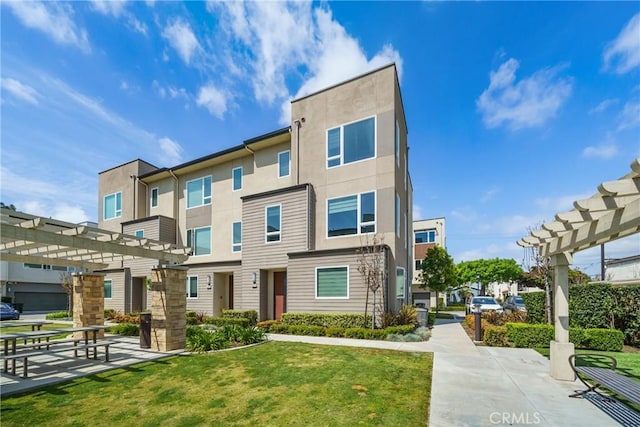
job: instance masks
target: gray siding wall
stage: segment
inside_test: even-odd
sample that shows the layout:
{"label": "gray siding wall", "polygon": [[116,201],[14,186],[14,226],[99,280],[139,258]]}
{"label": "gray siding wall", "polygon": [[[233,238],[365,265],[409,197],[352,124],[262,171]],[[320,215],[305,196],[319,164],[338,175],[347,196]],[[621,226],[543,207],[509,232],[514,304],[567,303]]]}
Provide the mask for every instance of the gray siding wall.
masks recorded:
{"label": "gray siding wall", "polygon": [[[229,276],[234,276],[237,282],[240,276],[241,268],[240,263],[232,263],[228,264],[223,264],[196,266],[190,267],[187,273],[187,277],[198,276],[198,293],[197,298],[187,298],[187,310],[200,313],[204,312],[208,316],[221,316],[221,310],[229,307]],[[207,277],[211,275],[211,287],[209,288],[207,284]],[[235,303],[237,294],[235,291],[233,298]],[[238,285],[234,284],[234,289],[238,289]],[[186,282],[185,284],[185,294],[186,292]]]}
{"label": "gray siding wall", "polygon": [[103,280],[112,280],[112,298],[104,298],[104,309],[114,309],[124,313],[127,309],[129,300],[127,288],[130,280],[130,275],[128,270],[121,270],[117,271],[105,271],[106,274]]}

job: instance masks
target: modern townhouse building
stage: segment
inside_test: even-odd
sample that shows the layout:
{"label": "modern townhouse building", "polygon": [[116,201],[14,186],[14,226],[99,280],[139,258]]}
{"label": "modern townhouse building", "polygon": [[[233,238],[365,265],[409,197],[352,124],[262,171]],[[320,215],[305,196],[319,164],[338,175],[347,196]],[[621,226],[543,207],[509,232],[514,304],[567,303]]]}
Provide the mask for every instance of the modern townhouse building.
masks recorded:
{"label": "modern townhouse building", "polygon": [[[436,306],[435,292],[432,293],[429,289],[422,289],[419,287],[420,281],[420,266],[425,257],[428,250],[433,247],[438,246],[442,247],[446,249],[446,221],[443,216],[438,218],[417,220],[413,222],[413,240],[412,263],[414,270],[412,284],[412,303],[424,305],[427,308]],[[442,299],[446,295],[440,295]]]}
{"label": "modern townhouse building", "polygon": [[[185,265],[188,269],[186,285],[187,309],[217,316],[226,308],[258,310],[260,319],[277,319],[285,312],[364,312],[368,289],[358,269],[359,250],[375,237],[384,241],[383,265],[385,284],[377,296],[384,310],[396,311],[411,299],[408,278],[412,277],[411,230],[412,187],[408,169],[407,127],[395,64],[392,64],[291,102],[291,126],[250,139],[228,149],[169,168],[159,168],[138,159],[99,173],[99,228],[189,246],[194,250]],[[150,275],[152,261],[130,260],[111,266],[105,273],[105,307],[126,311],[140,311],[150,304],[146,278]]]}

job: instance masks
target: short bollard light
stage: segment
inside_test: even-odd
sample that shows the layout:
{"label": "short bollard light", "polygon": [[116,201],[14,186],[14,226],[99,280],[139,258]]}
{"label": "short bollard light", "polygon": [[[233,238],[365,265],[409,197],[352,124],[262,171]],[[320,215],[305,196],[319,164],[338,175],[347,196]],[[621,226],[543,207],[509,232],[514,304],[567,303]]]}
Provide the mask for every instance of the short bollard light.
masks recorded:
{"label": "short bollard light", "polygon": [[481,315],[482,313],[481,308],[481,304],[474,304],[473,307],[474,318],[475,330],[475,341],[481,341],[482,339],[482,334]]}

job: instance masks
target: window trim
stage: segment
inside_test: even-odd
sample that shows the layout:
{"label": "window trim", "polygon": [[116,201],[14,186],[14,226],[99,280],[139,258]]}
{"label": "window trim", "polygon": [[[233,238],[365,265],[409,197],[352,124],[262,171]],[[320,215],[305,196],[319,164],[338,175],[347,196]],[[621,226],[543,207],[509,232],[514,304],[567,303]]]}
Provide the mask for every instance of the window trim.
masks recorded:
{"label": "window trim", "polygon": [[[289,177],[291,174],[291,151],[290,149],[288,150],[284,150],[277,153],[278,165],[278,178],[282,178]],[[281,171],[281,155],[285,153],[288,153],[289,161],[288,159],[287,174],[282,176]]]}
{"label": "window trim", "polygon": [[[397,265],[396,270],[396,287],[395,298],[398,299],[404,299],[406,294],[407,283],[407,279],[406,270],[404,267],[398,267]],[[398,295],[398,273],[400,269],[402,272],[403,278],[402,291],[402,295]]]}
{"label": "window trim", "polygon": [[[159,203],[159,187],[152,187],[150,191],[150,207],[153,208],[158,207]],[[155,193],[155,205],[154,202],[154,191]]]}
{"label": "window trim", "polygon": [[[234,192],[241,191],[243,187],[243,168],[244,167],[240,166],[238,167],[232,168],[232,192]],[[235,188],[236,186],[236,178],[235,173],[238,169],[240,171],[239,182],[239,188]]]}
{"label": "window trim", "polygon": [[[329,198],[326,201],[326,219],[325,223],[326,229],[326,238],[329,239],[341,238],[364,235],[371,234],[375,234],[377,231],[377,221],[378,217],[377,206],[377,193],[375,189],[370,191],[366,191],[359,193],[345,195]],[[354,234],[347,234],[335,236],[329,236],[329,202],[336,199],[338,199],[356,196],[357,222],[357,232]],[[361,222],[362,217],[361,198],[362,194],[368,194],[371,193],[374,195],[374,221],[365,222]],[[373,231],[364,233],[361,231],[363,226],[367,226],[369,225],[373,225],[374,229]]]}
{"label": "window trim", "polygon": [[[105,195],[103,198],[103,220],[106,221],[111,220],[122,217],[122,192],[118,191],[110,194]],[[107,218],[106,213],[107,215],[106,208],[106,199],[112,196],[115,196],[114,216]],[[117,208],[118,194],[120,198],[120,209]]]}
{"label": "window trim", "polygon": [[[348,122],[343,123],[326,129],[325,134],[325,168],[326,170],[359,163],[377,158],[377,115],[372,115]],[[374,125],[374,139],[373,143],[374,145],[373,156],[347,163],[344,162],[344,127],[356,123],[371,119],[373,117]],[[329,157],[329,143],[328,145],[329,132],[335,129],[340,129],[340,154],[337,156],[333,156]],[[329,160],[338,158],[340,162],[337,165],[329,166]]]}
{"label": "window trim", "polygon": [[[144,238],[144,229],[138,229],[140,230],[135,230],[134,234],[136,238]],[[141,236],[138,236],[138,233],[141,233]]]}
{"label": "window trim", "polygon": [[[431,228],[429,229],[415,230],[413,234],[414,234],[414,244],[431,244],[436,243],[437,237],[437,232],[435,228]],[[419,233],[426,233],[426,241],[422,242],[416,242],[416,234],[418,234]],[[433,239],[431,242],[429,239],[429,234],[433,232]]]}
{"label": "window trim", "polygon": [[[191,247],[193,250],[193,254],[190,256],[193,257],[208,256],[212,255],[213,248],[212,247],[212,226],[206,226],[202,227],[198,227],[185,230],[187,234],[186,239],[187,246]],[[209,229],[209,253],[203,254],[196,254],[196,242],[191,242],[195,244],[192,247],[188,245],[189,236],[189,232],[193,233],[192,234],[192,241],[195,236],[195,230]]]}
{"label": "window trim", "polygon": [[[231,240],[231,245],[232,253],[238,253],[242,252],[242,221],[234,221],[233,223],[232,221]],[[234,241],[234,228],[235,224],[240,224],[240,241],[241,242],[237,243]],[[237,251],[236,249],[237,246]]]}
{"label": "window trim", "polygon": [[[314,278],[315,286],[315,299],[325,300],[329,300],[333,299],[334,300],[338,299],[343,300],[348,300],[350,297],[350,267],[348,264],[346,265],[319,266],[315,267],[315,274]],[[318,296],[318,270],[332,269],[333,268],[346,268],[346,296],[336,297],[322,297]]]}
{"label": "window trim", "polygon": [[[187,210],[213,204],[212,203],[213,191],[213,181],[211,173],[210,175],[206,175],[193,179],[189,180],[185,182],[185,206]],[[202,180],[202,187],[201,185],[202,193],[202,199],[200,204],[193,206],[189,207],[189,198],[188,189],[189,183],[190,183],[201,180]],[[206,178],[210,178],[211,181],[210,196],[205,196],[205,182]],[[208,197],[208,203],[206,200]]]}
{"label": "window trim", "polygon": [[[109,299],[109,300],[113,299],[113,280],[111,279],[104,279],[103,282],[103,298],[105,299]],[[109,282],[109,286],[110,296],[107,297],[106,294],[106,286],[107,282]]]}
{"label": "window trim", "polygon": [[[265,206],[264,215],[265,224],[264,228],[265,234],[265,244],[276,244],[282,242],[282,203],[278,204],[269,205]],[[279,207],[279,228],[277,232],[274,231],[270,232],[268,230],[268,209],[274,207]],[[278,234],[278,240],[269,241],[268,238],[271,235],[275,235]]]}
{"label": "window trim", "polygon": [[[199,296],[199,277],[196,275],[190,275],[192,276],[187,276],[186,287],[186,299],[189,300],[197,300]],[[195,296],[191,296],[191,279],[192,279],[195,278],[196,280],[196,294]]]}

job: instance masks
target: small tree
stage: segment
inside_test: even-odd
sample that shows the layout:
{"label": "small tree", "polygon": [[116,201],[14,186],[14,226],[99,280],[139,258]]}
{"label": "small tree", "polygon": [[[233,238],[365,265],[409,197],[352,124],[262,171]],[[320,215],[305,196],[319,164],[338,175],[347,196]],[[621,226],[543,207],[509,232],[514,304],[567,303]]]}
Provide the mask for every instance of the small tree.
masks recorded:
{"label": "small tree", "polygon": [[439,292],[443,292],[450,288],[454,287],[458,283],[457,276],[453,259],[444,248],[436,246],[427,250],[425,258],[421,264],[420,281],[419,287],[423,289],[428,288],[436,292],[436,314],[438,309]]}
{"label": "small tree", "polygon": [[61,284],[67,295],[67,311],[70,315],[72,313],[73,305],[73,279],[72,275],[68,272],[60,272],[60,278]]}
{"label": "small tree", "polygon": [[364,313],[366,318],[368,313],[369,293],[373,293],[372,325],[371,323],[372,330],[375,326],[376,320],[376,293],[382,286],[385,279],[384,261],[385,250],[383,237],[376,235],[370,237],[368,234],[364,242],[361,241],[361,247],[357,250],[358,258],[358,270],[366,284],[367,288]]}

